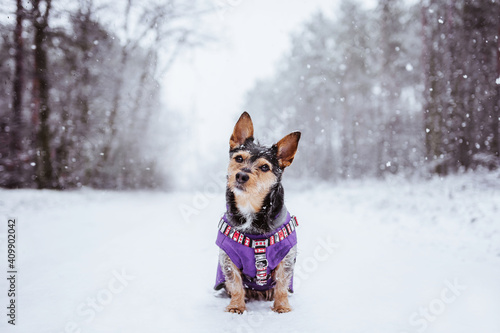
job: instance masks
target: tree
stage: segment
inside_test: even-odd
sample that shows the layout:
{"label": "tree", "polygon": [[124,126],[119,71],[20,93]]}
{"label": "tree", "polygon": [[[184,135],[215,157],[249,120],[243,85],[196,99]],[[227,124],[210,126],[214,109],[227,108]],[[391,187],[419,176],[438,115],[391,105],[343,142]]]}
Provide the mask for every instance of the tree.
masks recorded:
{"label": "tree", "polygon": [[34,29],[34,39],[33,43],[34,49],[33,86],[33,90],[32,94],[33,98],[32,107],[33,118],[35,119],[36,132],[35,137],[36,161],[36,169],[35,178],[38,188],[53,188],[57,186],[53,173],[51,139],[51,129],[49,125],[49,117],[51,113],[49,102],[49,89],[48,66],[46,46],[51,6],[51,0],[34,0],[31,14],[32,22]]}
{"label": "tree", "polygon": [[[158,140],[152,139],[152,133],[157,130],[155,121],[162,108],[160,101],[160,80],[183,48],[198,47],[204,37],[200,16],[207,12],[197,3],[151,1],[140,3],[129,0],[126,10],[129,14],[121,29],[115,29],[105,23],[102,18],[110,17],[104,12],[122,3],[105,2],[99,7],[91,0],[81,0],[72,8],[58,7],[58,2],[38,0],[30,4],[30,10],[18,11],[18,18],[23,19],[25,24],[1,25],[2,33],[0,48],[0,71],[5,89],[0,90],[0,186],[8,186],[48,188],[67,188],[85,186],[117,189],[161,186],[164,176],[155,159],[166,149],[159,146]],[[21,163],[14,161],[13,154]],[[160,57],[160,52],[168,57]]]}
{"label": "tree", "polygon": [[472,0],[452,1],[439,2],[435,0],[427,0],[422,3],[423,36],[426,92],[425,99],[425,119],[427,158],[431,161],[436,172],[443,174],[463,168],[467,169],[482,164],[487,164],[490,168],[499,162],[494,160],[498,155],[498,103],[500,97],[495,83],[497,75],[491,68],[497,68],[498,10],[499,4]]}
{"label": "tree", "polygon": [[343,0],[337,9],[335,18],[330,18],[321,13],[314,14],[292,38],[291,51],[284,56],[272,80],[258,82],[247,98],[247,109],[253,112],[262,112],[264,117],[270,117],[268,132],[274,133],[281,122],[303,131],[301,146],[301,159],[297,159],[298,167],[306,171],[309,176],[331,181],[340,178],[356,178],[368,176],[383,176],[386,172],[394,173],[400,171],[410,172],[418,165],[421,135],[414,128],[420,128],[421,119],[417,115],[420,86],[418,25],[413,23],[417,13],[414,9],[406,10],[399,2],[383,0],[375,11],[366,11],[353,0]]}
{"label": "tree", "polygon": [[23,108],[22,104],[23,98],[25,76],[24,69],[25,55],[23,33],[23,23],[26,13],[21,0],[16,0],[16,23],[14,31],[14,36],[13,40],[15,52],[14,58],[15,68],[13,75],[13,83],[11,109],[11,115],[6,119],[10,119],[9,123],[4,125],[4,130],[8,128],[9,133],[8,144],[8,151],[4,153],[9,156],[5,160],[6,166],[9,170],[5,183],[7,187],[12,188],[20,187],[24,179],[22,158],[21,154],[23,145],[22,138],[22,131],[23,127],[22,114]]}
{"label": "tree", "polygon": [[[11,125],[11,132],[10,153],[12,159],[16,160],[17,168],[19,168],[19,154],[22,148],[21,135],[20,135],[22,128],[22,105],[24,86],[24,71],[23,67],[24,63],[24,43],[22,35],[23,33],[23,23],[25,16],[25,11],[21,0],[17,0],[16,19],[16,26],[14,34],[15,38],[15,71],[13,83],[12,106],[12,111],[13,115]],[[10,186],[17,186],[14,183]]]}

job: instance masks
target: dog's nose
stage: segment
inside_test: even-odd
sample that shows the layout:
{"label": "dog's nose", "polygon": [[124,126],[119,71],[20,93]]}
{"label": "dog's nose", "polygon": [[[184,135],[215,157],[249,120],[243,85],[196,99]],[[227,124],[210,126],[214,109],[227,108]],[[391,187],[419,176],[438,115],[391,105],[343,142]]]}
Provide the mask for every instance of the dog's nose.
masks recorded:
{"label": "dog's nose", "polygon": [[242,184],[248,181],[249,179],[249,175],[243,172],[238,172],[236,175],[236,181],[240,184]]}

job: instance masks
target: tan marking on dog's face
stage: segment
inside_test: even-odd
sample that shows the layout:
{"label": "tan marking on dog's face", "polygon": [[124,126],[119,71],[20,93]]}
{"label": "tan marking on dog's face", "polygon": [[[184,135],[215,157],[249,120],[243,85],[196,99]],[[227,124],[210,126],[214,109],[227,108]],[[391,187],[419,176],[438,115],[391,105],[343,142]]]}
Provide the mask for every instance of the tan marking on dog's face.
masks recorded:
{"label": "tan marking on dog's face", "polygon": [[[235,195],[236,204],[241,213],[246,215],[255,213],[261,210],[264,199],[269,192],[272,186],[276,183],[277,179],[276,175],[272,171],[272,164],[264,158],[259,158],[252,162],[250,153],[246,151],[238,151],[233,154],[228,169],[228,185],[230,189]],[[240,172],[247,174],[249,177],[248,181],[243,184],[239,184],[236,179],[236,175]]]}

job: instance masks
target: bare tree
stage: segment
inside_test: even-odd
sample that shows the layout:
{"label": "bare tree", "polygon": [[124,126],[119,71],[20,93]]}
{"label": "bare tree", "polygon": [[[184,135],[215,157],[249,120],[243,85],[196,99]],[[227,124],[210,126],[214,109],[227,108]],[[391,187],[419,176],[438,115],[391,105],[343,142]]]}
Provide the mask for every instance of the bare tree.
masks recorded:
{"label": "bare tree", "polygon": [[34,40],[33,44],[34,50],[33,85],[32,98],[33,96],[32,108],[33,118],[35,122],[36,130],[35,146],[37,158],[36,173],[36,182],[39,188],[51,188],[57,186],[53,177],[53,170],[51,154],[51,130],[49,124],[50,109],[49,100],[49,90],[48,67],[47,55],[46,50],[47,32],[49,24],[48,22],[51,8],[51,0],[34,0],[31,16],[34,29]]}
{"label": "bare tree", "polygon": [[[131,0],[127,0],[125,8],[124,19],[121,31],[124,43],[118,62],[118,69],[114,89],[113,103],[107,121],[107,129],[100,159],[96,171],[101,172],[110,164],[116,164],[116,153],[124,150],[118,149],[121,135],[127,135],[128,131],[119,128],[128,129],[135,123],[144,128],[151,117],[151,108],[138,106],[142,103],[147,103],[145,91],[148,87],[144,82],[148,77],[155,78],[162,75],[168,70],[184,47],[196,47],[211,39],[194,24],[199,17],[213,10],[203,8],[197,1],[188,3],[180,1],[171,0],[167,3],[162,2],[158,3],[154,2],[141,3]],[[124,76],[130,64],[130,55],[142,48],[148,50],[144,59],[145,63],[138,66],[142,69],[137,81],[135,97],[128,97],[124,104],[124,92],[129,79]],[[161,51],[168,56],[162,69],[158,64],[158,54]],[[121,113],[130,115],[124,122],[119,119]],[[131,15],[132,9],[141,14],[136,16]],[[123,109],[130,109],[132,105],[132,109],[129,114]],[[145,40],[151,40],[154,42],[149,44]]]}
{"label": "bare tree", "polygon": [[22,0],[16,0],[17,7],[16,14],[16,25],[14,33],[15,51],[15,72],[13,82],[12,107],[13,118],[11,124],[12,133],[11,136],[11,148],[12,156],[16,156],[21,148],[20,136],[20,132],[22,128],[22,105],[24,81],[24,51],[23,28],[23,23],[25,16],[25,10],[22,4]]}
{"label": "bare tree", "polygon": [[500,165],[498,158],[498,119],[500,92],[495,82],[498,76],[496,70],[498,66],[498,3],[488,3],[476,0],[447,1],[423,0],[422,6],[425,77],[425,122],[427,157],[436,173],[445,174],[463,168],[474,168],[480,164],[491,168]]}
{"label": "bare tree", "polygon": [[16,24],[14,32],[15,56],[14,55],[15,65],[15,70],[13,79],[12,100],[12,117],[10,123],[10,137],[9,150],[10,164],[12,169],[7,187],[19,187],[23,177],[20,156],[22,149],[22,133],[23,129],[22,112],[22,106],[24,87],[24,63],[25,61],[23,31],[23,23],[26,14],[21,0],[16,0]]}

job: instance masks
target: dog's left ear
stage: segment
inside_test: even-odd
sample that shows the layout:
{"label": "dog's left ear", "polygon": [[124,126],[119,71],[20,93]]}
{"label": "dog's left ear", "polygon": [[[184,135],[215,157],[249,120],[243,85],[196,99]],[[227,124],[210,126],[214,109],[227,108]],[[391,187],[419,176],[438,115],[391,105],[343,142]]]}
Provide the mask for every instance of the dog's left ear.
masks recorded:
{"label": "dog's left ear", "polygon": [[277,148],[277,156],[279,165],[282,170],[290,165],[291,165],[297,150],[299,141],[301,136],[301,132],[294,132],[289,134],[283,138],[276,144]]}

